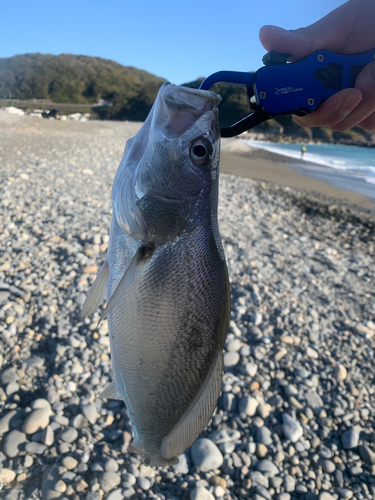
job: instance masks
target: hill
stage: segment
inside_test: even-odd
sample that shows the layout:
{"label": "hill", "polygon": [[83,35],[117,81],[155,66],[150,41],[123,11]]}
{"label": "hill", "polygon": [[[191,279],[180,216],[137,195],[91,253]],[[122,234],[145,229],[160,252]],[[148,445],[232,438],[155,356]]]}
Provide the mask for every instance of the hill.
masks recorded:
{"label": "hill", "polygon": [[105,109],[109,118],[141,121],[145,119],[152,105],[160,87],[166,80],[149,73],[133,67],[127,67],[110,60],[94,57],[66,54],[56,55],[35,53],[19,55],[8,58],[0,58],[0,97],[4,98],[31,99],[47,99],[54,102],[82,104],[93,104],[100,99],[112,102],[113,106]]}

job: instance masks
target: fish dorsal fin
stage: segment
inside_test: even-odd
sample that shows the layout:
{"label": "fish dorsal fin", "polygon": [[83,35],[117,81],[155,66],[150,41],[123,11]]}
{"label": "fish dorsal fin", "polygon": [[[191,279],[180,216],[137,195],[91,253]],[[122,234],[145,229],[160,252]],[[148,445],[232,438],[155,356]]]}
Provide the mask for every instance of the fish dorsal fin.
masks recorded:
{"label": "fish dorsal fin", "polygon": [[107,317],[110,312],[114,309],[125,296],[129,288],[137,275],[141,270],[144,264],[145,264],[152,253],[148,247],[141,246],[137,251],[131,261],[129,266],[124,274],[102,313],[98,324]]}
{"label": "fish dorsal fin", "polygon": [[212,369],[199,393],[189,409],[182,417],[175,427],[172,430],[163,440],[161,447],[161,455],[167,460],[180,455],[189,447],[193,444],[208,423],[214,411],[221,390],[222,380],[223,358],[222,350],[220,349]]}
{"label": "fish dorsal fin", "polygon": [[114,382],[111,382],[104,390],[100,395],[99,397],[102,399],[117,399],[121,400],[123,399],[118,393]]}
{"label": "fish dorsal fin", "polygon": [[109,272],[109,268],[107,260],[105,260],[93,284],[88,293],[81,313],[82,319],[86,317],[92,313],[101,303],[106,297],[107,293],[107,287]]}

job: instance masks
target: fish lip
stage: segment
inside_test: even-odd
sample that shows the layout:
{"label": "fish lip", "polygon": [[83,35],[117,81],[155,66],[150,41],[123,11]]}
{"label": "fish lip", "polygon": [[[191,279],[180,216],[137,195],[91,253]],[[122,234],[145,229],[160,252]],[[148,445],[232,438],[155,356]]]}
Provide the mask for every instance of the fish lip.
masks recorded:
{"label": "fish lip", "polygon": [[216,108],[221,101],[221,96],[211,91],[197,89],[188,87],[172,85],[170,82],[166,82],[161,89],[161,96],[168,108],[177,109],[195,110],[203,113],[209,110]]}

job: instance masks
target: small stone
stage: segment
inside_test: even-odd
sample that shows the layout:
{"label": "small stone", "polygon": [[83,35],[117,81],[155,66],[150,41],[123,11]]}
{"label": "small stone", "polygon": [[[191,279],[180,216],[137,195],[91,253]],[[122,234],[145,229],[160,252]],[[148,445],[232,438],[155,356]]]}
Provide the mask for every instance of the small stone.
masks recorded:
{"label": "small stone", "polygon": [[266,419],[270,414],[272,409],[271,405],[267,404],[260,404],[257,409],[258,414],[260,415],[262,419]]}
{"label": "small stone", "polygon": [[320,461],[324,472],[327,473],[332,473],[335,471],[336,467],[336,465],[330,460],[324,459]]}
{"label": "small stone", "polygon": [[0,420],[0,435],[7,433],[10,429],[11,427],[12,421],[16,420],[18,412],[15,410],[11,410],[3,416]]}
{"label": "small stone", "polygon": [[288,414],[284,412],[283,417],[283,422],[282,427],[285,437],[294,443],[298,441],[302,436],[303,434],[303,430],[301,425]]}
{"label": "small stone", "polygon": [[209,439],[215,443],[216,444],[220,444],[229,441],[233,441],[238,440],[241,438],[241,434],[238,430],[232,429],[228,428],[230,429],[224,429],[216,431],[213,432],[209,434]]}
{"label": "small stone", "polygon": [[54,433],[52,427],[49,425],[48,425],[42,434],[42,443],[43,443],[48,446],[52,446],[54,442]]}
{"label": "small stone", "polygon": [[34,410],[44,408],[49,409],[51,412],[51,406],[49,402],[45,399],[41,398],[38,398],[31,403],[30,407]]}
{"label": "small stone", "polygon": [[151,483],[149,479],[145,477],[139,476],[137,479],[137,483],[140,488],[145,491],[148,491],[151,487]]}
{"label": "small stone", "polygon": [[123,500],[124,497],[122,493],[122,488],[119,488],[113,491],[107,496],[107,500]]}
{"label": "small stone", "polygon": [[334,376],[337,380],[342,381],[344,381],[347,377],[347,371],[345,367],[341,364],[337,364],[334,370]]}
{"label": "small stone", "polygon": [[96,405],[93,403],[88,403],[90,404],[81,405],[82,412],[85,417],[91,425],[95,424],[98,417],[99,416],[97,410]]}
{"label": "small stone", "polygon": [[16,382],[10,382],[6,387],[5,392],[7,396],[9,396],[18,392],[19,390],[19,384]]}
{"label": "small stone", "polygon": [[65,482],[60,479],[60,480],[57,481],[54,486],[54,490],[58,492],[64,493],[66,491],[67,487]]}
{"label": "small stone", "polygon": [[326,492],[322,492],[319,496],[319,500],[336,500],[336,498],[332,495],[329,493],[325,491]]}
{"label": "small stone", "polygon": [[215,486],[216,485],[220,486],[224,489],[228,488],[227,487],[227,481],[223,478],[219,476],[215,476],[211,478],[211,484]]}
{"label": "small stone", "polygon": [[73,457],[69,456],[65,456],[62,461],[62,464],[68,471],[76,468],[78,464],[78,461]]}
{"label": "small stone", "polygon": [[67,427],[67,428],[63,430],[60,434],[60,437],[64,442],[69,443],[73,443],[78,437],[78,432],[75,428],[71,427]]}
{"label": "small stone", "polygon": [[215,497],[205,488],[201,486],[198,486],[191,491],[190,495],[190,499],[193,500],[214,500]]}
{"label": "small stone", "polygon": [[75,491],[79,493],[83,492],[84,490],[88,488],[88,483],[83,480],[85,479],[81,478],[75,482],[74,487]]}
{"label": "small stone", "polygon": [[286,492],[293,492],[295,491],[296,481],[294,477],[290,475],[286,475],[284,478],[283,483],[284,488]]}
{"label": "small stone", "polygon": [[245,396],[239,401],[238,408],[239,412],[245,413],[246,415],[251,416],[255,415],[259,402],[254,398],[249,396]]}
{"label": "small stone", "polygon": [[359,440],[359,433],[352,428],[351,428],[345,432],[341,437],[342,444],[344,449],[352,449],[358,446]]}
{"label": "small stone", "polygon": [[262,322],[263,318],[261,313],[257,312],[252,315],[250,321],[256,326],[260,325]]}
{"label": "small stone", "polygon": [[279,470],[273,462],[269,460],[265,459],[258,461],[256,465],[257,471],[261,472],[265,475],[272,477],[278,474]]}
{"label": "small stone", "polygon": [[225,345],[225,348],[227,352],[236,352],[240,350],[242,344],[241,340],[237,339],[233,339],[235,340],[228,341]]}
{"label": "small stone", "polygon": [[51,410],[47,408],[42,408],[34,410],[28,414],[23,424],[22,429],[26,434],[33,434],[41,430],[45,429],[48,425],[51,414]]}
{"label": "small stone", "polygon": [[215,486],[214,489],[214,494],[215,498],[222,498],[225,494],[225,489],[220,486]]}
{"label": "small stone", "polygon": [[341,488],[336,490],[337,492],[340,496],[341,497],[347,500],[350,500],[353,496],[353,491],[350,490],[345,488]]}
{"label": "small stone", "polygon": [[174,471],[180,474],[187,474],[189,473],[189,469],[187,459],[187,457],[185,453],[178,457],[179,459],[179,463],[173,466]]}
{"label": "small stone", "polygon": [[366,464],[371,465],[375,465],[375,454],[369,447],[365,445],[361,445],[359,448],[359,454],[361,458]]}
{"label": "small stone", "polygon": [[256,441],[265,445],[268,446],[272,445],[273,442],[272,433],[268,427],[262,426],[257,429],[256,436]]}
{"label": "small stone", "polygon": [[30,442],[26,444],[25,449],[28,453],[34,453],[32,454],[42,455],[45,451],[47,448],[47,446],[46,445],[35,442]]}
{"label": "small stone", "polygon": [[38,368],[42,368],[45,362],[45,359],[38,356],[34,356],[27,359],[26,362],[29,367]]}
{"label": "small stone", "polygon": [[257,445],[256,453],[258,458],[263,458],[267,456],[268,450],[266,446],[263,444],[261,443]]}
{"label": "small stone", "polygon": [[319,357],[319,355],[317,351],[310,347],[307,347],[306,351],[306,355],[310,358],[313,359],[318,359]]}
{"label": "small stone", "polygon": [[94,265],[90,265],[92,266],[87,266],[84,268],[83,269],[83,273],[92,274],[97,272],[98,271],[98,267]]}
{"label": "small stone", "polygon": [[116,472],[119,470],[119,466],[115,459],[111,458],[106,461],[104,465],[104,470],[108,472],[110,471],[112,472]]}
{"label": "small stone", "polygon": [[227,367],[233,367],[237,365],[240,359],[240,356],[238,352],[228,352],[224,354],[224,366]]}
{"label": "small stone", "polygon": [[112,490],[116,487],[121,483],[121,477],[118,473],[114,472],[105,472],[100,480],[100,484],[103,491],[107,493],[108,492]]}
{"label": "small stone", "polygon": [[5,370],[1,374],[0,378],[1,382],[2,385],[6,385],[10,383],[17,382],[20,378],[15,368],[9,368]]}
{"label": "small stone", "polygon": [[206,438],[201,438],[194,443],[191,448],[191,457],[195,466],[200,468],[203,472],[207,472],[214,469],[218,469],[222,465],[223,461],[223,457],[218,447],[210,440]]}
{"label": "small stone", "polygon": [[0,483],[7,485],[11,483],[15,480],[16,476],[16,474],[13,470],[5,468],[3,468],[0,472]]}
{"label": "small stone", "polygon": [[10,458],[16,457],[21,450],[21,448],[27,441],[26,434],[17,430],[12,430],[6,437],[4,441],[3,448],[3,452]]}
{"label": "small stone", "polygon": [[284,357],[286,356],[288,352],[286,348],[285,347],[281,347],[275,354],[274,357],[275,361],[279,361]]}

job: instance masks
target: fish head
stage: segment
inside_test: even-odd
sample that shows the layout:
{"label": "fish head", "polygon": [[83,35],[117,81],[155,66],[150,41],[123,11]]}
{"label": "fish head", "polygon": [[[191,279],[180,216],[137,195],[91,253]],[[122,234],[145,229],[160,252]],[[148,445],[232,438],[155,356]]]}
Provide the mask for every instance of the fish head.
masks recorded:
{"label": "fish head", "polygon": [[174,240],[187,226],[191,226],[199,219],[209,216],[213,196],[217,194],[218,173],[220,149],[220,131],[218,119],[218,104],[222,98],[213,92],[172,85],[166,82],[161,88],[148,117],[137,135],[128,142],[112,189],[112,199],[119,226],[132,237],[146,242],[163,243]]}

